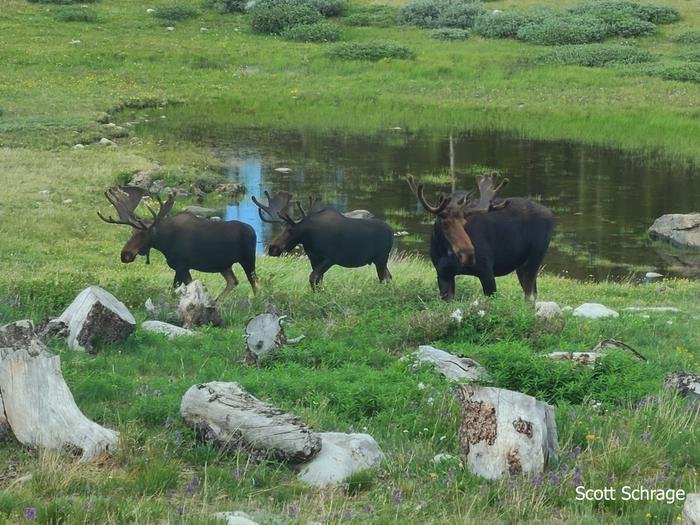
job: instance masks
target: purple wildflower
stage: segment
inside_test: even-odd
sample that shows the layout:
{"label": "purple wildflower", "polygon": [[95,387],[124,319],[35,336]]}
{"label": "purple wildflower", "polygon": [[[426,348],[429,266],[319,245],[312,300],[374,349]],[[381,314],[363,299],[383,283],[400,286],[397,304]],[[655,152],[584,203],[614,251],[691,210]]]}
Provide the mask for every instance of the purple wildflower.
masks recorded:
{"label": "purple wildflower", "polygon": [[239,467],[235,467],[232,471],[232,475],[233,479],[238,480],[242,479],[243,477],[243,475]]}
{"label": "purple wildflower", "polygon": [[36,517],[36,508],[32,507],[27,507],[25,510],[25,518],[29,521],[35,521]]}
{"label": "purple wildflower", "polygon": [[176,430],[175,434],[175,448],[177,449],[182,445],[183,437],[182,439],[182,434],[180,430]]}
{"label": "purple wildflower", "polygon": [[181,516],[184,515],[185,511],[184,507],[183,506],[180,506],[176,507],[176,513]]}
{"label": "purple wildflower", "polygon": [[290,517],[294,518],[298,517],[300,510],[298,505],[293,504],[289,504],[287,507],[287,512]]}
{"label": "purple wildflower", "polygon": [[649,441],[651,438],[652,437],[650,433],[646,432],[644,432],[638,437],[643,441]]}
{"label": "purple wildflower", "polygon": [[609,481],[613,483],[617,481],[617,477],[614,473],[609,476]]}
{"label": "purple wildflower", "polygon": [[347,509],[345,512],[345,517],[348,519],[352,519],[353,517],[353,512],[351,509]]}
{"label": "purple wildflower", "polygon": [[663,465],[663,472],[666,476],[670,473],[671,467],[671,465],[667,463]]}
{"label": "purple wildflower", "polygon": [[92,504],[88,501],[87,500],[84,504],[84,508],[85,510],[89,510],[92,509]]}
{"label": "purple wildflower", "polygon": [[562,474],[564,474],[569,471],[569,466],[566,464],[561,464],[559,469]]}
{"label": "purple wildflower", "polygon": [[402,494],[401,489],[397,487],[397,488],[394,489],[393,494],[394,501],[397,506],[401,504],[402,500]]}
{"label": "purple wildflower", "polygon": [[542,486],[542,482],[543,480],[541,474],[538,474],[531,479],[531,485],[536,488],[538,488]]}
{"label": "purple wildflower", "polygon": [[551,485],[556,486],[557,486],[561,483],[561,478],[556,474],[552,472],[548,472],[548,479]]}
{"label": "purple wildflower", "polygon": [[583,485],[581,466],[577,463],[574,468],[574,474],[572,478],[572,483],[574,487],[584,486]]}
{"label": "purple wildflower", "polygon": [[184,490],[187,495],[192,495],[196,490],[199,484],[199,482],[198,478],[195,474],[188,483]]}
{"label": "purple wildflower", "polygon": [[369,504],[365,507],[365,512],[370,515],[373,514],[374,510],[374,509],[373,505]]}

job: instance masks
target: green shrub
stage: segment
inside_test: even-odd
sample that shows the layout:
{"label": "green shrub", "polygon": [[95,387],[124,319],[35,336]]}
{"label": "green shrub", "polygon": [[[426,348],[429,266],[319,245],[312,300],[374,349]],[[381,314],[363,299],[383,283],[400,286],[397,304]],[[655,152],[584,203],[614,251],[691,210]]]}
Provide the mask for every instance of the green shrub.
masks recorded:
{"label": "green shrub", "polygon": [[199,14],[197,10],[187,5],[173,4],[174,5],[165,6],[157,8],[154,14],[157,18],[168,21],[178,21],[193,18]]}
{"label": "green shrub", "polygon": [[606,23],[608,28],[607,33],[608,36],[619,36],[627,38],[652,35],[656,33],[656,26],[650,22],[629,16],[621,16],[616,19],[607,20]]}
{"label": "green shrub", "polygon": [[433,30],[431,34],[431,38],[444,41],[464,40],[468,37],[468,33],[466,30],[455,28],[439,28]]}
{"label": "green shrub", "polygon": [[556,15],[552,14],[539,20],[534,20],[521,27],[517,33],[517,38],[524,41],[544,45],[556,45],[579,44],[598,42],[604,39],[607,34],[607,26],[603,21],[595,17],[586,15],[570,15],[562,14]]}
{"label": "green shrub", "polygon": [[399,23],[407,25],[412,25],[423,28],[455,27],[464,29],[472,26],[476,18],[486,12],[478,1],[462,0],[413,0],[402,7],[399,13]]}
{"label": "green shrub", "polygon": [[517,34],[518,30],[530,20],[528,16],[524,13],[519,11],[512,10],[498,13],[489,13],[480,15],[474,22],[473,29],[476,34],[485,38],[503,39],[508,38],[514,38]]}
{"label": "green shrub", "polygon": [[631,64],[648,62],[653,60],[653,55],[645,50],[630,46],[602,44],[584,44],[582,45],[568,45],[555,48],[538,58],[538,62],[545,64],[578,65],[589,67],[599,67],[614,64]]}
{"label": "green shrub", "polygon": [[65,5],[78,4],[93,3],[97,0],[28,0],[29,2],[34,3],[46,4]]}
{"label": "green shrub", "polygon": [[241,12],[245,11],[247,0],[207,0],[204,5],[219,12],[220,13],[234,13]]}
{"label": "green shrub", "polygon": [[668,80],[690,82],[700,83],[700,63],[696,63],[688,62],[689,63],[663,64],[658,66],[647,71],[649,74]]}
{"label": "green shrub", "polygon": [[293,26],[284,30],[281,34],[282,37],[288,40],[302,42],[334,42],[340,40],[341,34],[338,26],[322,21],[314,24]]}
{"label": "green shrub", "polygon": [[354,9],[343,20],[344,23],[351,26],[365,26],[388,27],[396,24],[397,20],[397,10],[391,7],[382,5],[368,6]]}
{"label": "green shrub", "polygon": [[695,48],[683,54],[683,58],[684,58],[689,61],[694,62],[700,62],[700,48]]}
{"label": "green shrub", "polygon": [[56,20],[64,22],[86,22],[91,23],[99,21],[96,11],[91,8],[72,6],[67,6],[65,7],[57,8],[53,15]]}
{"label": "green shrub", "polygon": [[265,34],[281,34],[285,29],[300,25],[311,25],[320,22],[323,18],[319,11],[308,2],[301,2],[293,0],[269,0],[257,3],[251,10],[251,26],[254,32]]}
{"label": "green shrub", "polygon": [[347,9],[347,0],[311,0],[311,5],[315,7],[324,17],[338,17],[343,15]]}
{"label": "green shrub", "polygon": [[685,44],[700,44],[700,31],[691,31],[687,32],[680,33],[671,37],[671,41],[678,43]]}
{"label": "green shrub", "polygon": [[413,59],[415,56],[411,50],[397,43],[388,41],[374,40],[376,41],[353,42],[336,45],[330,53],[331,58],[346,60],[354,60],[377,61],[384,59]]}
{"label": "green shrub", "polygon": [[680,19],[678,11],[672,8],[664,6],[644,5],[625,0],[598,0],[584,2],[569,9],[569,12],[581,15],[592,15],[607,21],[616,19],[620,17],[630,17],[656,24],[665,24],[674,22]]}

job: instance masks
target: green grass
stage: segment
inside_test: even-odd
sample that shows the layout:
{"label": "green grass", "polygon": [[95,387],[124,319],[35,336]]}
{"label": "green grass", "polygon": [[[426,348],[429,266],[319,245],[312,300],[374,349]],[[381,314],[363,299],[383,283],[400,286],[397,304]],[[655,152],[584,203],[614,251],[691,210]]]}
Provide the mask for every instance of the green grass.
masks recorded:
{"label": "green grass", "polygon": [[[673,523],[682,504],[608,502],[604,505],[576,502],[572,481],[578,467],[585,485],[600,486],[614,475],[620,485],[654,481],[654,486],[698,491],[698,415],[687,410],[684,402],[661,392],[664,374],[677,369],[698,371],[700,328],[698,324],[700,283],[680,280],[645,286],[622,283],[584,283],[543,275],[540,279],[540,298],[574,306],[596,300],[621,311],[619,319],[590,322],[567,316],[555,322],[539,322],[525,303],[514,275],[500,279],[498,296],[486,300],[474,278],[459,278],[457,300],[450,305],[439,301],[430,262],[410,257],[390,261],[394,284],[380,285],[372,269],[330,269],[319,293],[309,291],[307,259],[260,257],[257,265],[262,289],[256,297],[244,283],[221,305],[225,327],[203,329],[197,339],[172,341],[139,330],[122,345],[100,347],[96,356],[70,352],[60,340],[50,341],[51,349],[61,355],[63,374],[85,415],[121,432],[120,449],[109,462],[83,465],[61,455],[34,452],[10,441],[0,446],[0,464],[13,466],[0,480],[0,523],[19,523],[28,507],[36,508],[39,522],[90,523],[208,523],[214,511],[246,510],[267,524],[274,515],[286,523],[328,522],[387,523],[558,523],[559,515],[569,523],[641,523],[649,512],[657,523]],[[7,191],[0,200],[0,323],[31,316],[36,321],[59,313],[85,285],[99,284],[127,303],[140,322],[147,316],[143,303],[147,297],[172,310],[171,273],[160,254],[153,253],[152,265],[118,263],[118,253],[128,231],[99,222],[94,211],[104,206],[101,191],[123,173],[154,167],[134,147],[75,151],[1,150],[5,163],[0,182]],[[292,468],[271,461],[255,462],[244,453],[228,455],[198,440],[178,419],[180,398],[191,384],[215,380],[240,382],[251,393],[296,414],[316,430],[367,431],[377,439],[387,456],[379,471],[359,474],[343,487],[325,493],[298,483]],[[488,368],[496,385],[525,392],[556,405],[561,459],[553,472],[540,478],[488,483],[455,464],[434,465],[431,458],[440,451],[458,455],[458,410],[449,385],[427,367],[416,370],[402,358],[425,342],[478,360]],[[240,363],[244,350],[241,334],[248,319],[272,305],[295,321],[287,330],[289,336],[307,335],[299,345],[287,347],[257,368]],[[546,360],[544,353],[590,349],[603,338],[622,339],[650,359],[646,365],[623,353],[611,353],[592,369]],[[674,305],[683,313],[642,315],[622,311],[624,306]],[[215,294],[224,287],[219,275],[197,274]],[[459,327],[448,316],[458,306],[466,315]],[[15,481],[30,473],[30,481]]]}

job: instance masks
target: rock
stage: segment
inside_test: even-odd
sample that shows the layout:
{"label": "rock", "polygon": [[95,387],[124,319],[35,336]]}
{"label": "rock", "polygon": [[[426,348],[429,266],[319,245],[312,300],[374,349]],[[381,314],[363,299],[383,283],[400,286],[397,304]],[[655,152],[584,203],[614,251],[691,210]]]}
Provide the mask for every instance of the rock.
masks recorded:
{"label": "rock", "polygon": [[540,474],[548,463],[557,461],[558,451],[557,432],[553,407],[528,395],[503,389],[471,385],[460,385],[458,391],[461,407],[461,423],[459,431],[459,438],[463,459],[470,471],[487,479],[499,479],[505,475]]}
{"label": "rock", "polygon": [[152,182],[150,187],[149,190],[150,192],[155,194],[159,194],[163,192],[166,186],[165,181],[161,179],[157,179]]}
{"label": "rock", "polygon": [[64,199],[62,202],[62,203],[68,205],[66,204],[70,204],[74,201],[73,200],[69,198],[70,199]]}
{"label": "rock", "polygon": [[488,374],[484,368],[478,363],[472,359],[459,357],[428,345],[421,345],[416,355],[417,361],[421,364],[428,363],[434,365],[440,373],[448,379],[453,381],[468,382],[478,380],[488,380]]}
{"label": "rock", "polygon": [[436,455],[432,458],[432,463],[436,465],[441,463],[455,461],[459,459],[448,453],[440,453]]}
{"label": "rock", "polygon": [[535,307],[535,316],[546,319],[551,319],[562,316],[562,310],[556,302],[536,302]]}
{"label": "rock", "polygon": [[284,317],[279,317],[275,314],[271,313],[264,313],[256,316],[248,322],[245,333],[245,337],[247,349],[247,361],[252,364],[257,364],[270,352],[282,347],[287,341],[281,322]]}
{"label": "rock", "polygon": [[369,434],[359,433],[350,434],[331,432],[317,434],[321,437],[322,445],[321,450],[315,458],[303,466],[298,476],[300,480],[313,485],[324,486],[340,483],[356,472],[377,467],[383,458],[383,453],[374,439]]}
{"label": "rock", "polygon": [[610,317],[618,318],[619,313],[599,303],[585,303],[577,307],[573,312],[573,316],[582,317],[590,319],[596,319]]}
{"label": "rock", "polygon": [[175,291],[180,297],[178,308],[178,316],[183,327],[188,328],[195,326],[210,324],[217,326],[221,325],[221,318],[214,304],[202,282],[200,280],[196,280],[187,285],[182,285]]}
{"label": "rock", "polygon": [[[154,176],[161,172],[161,168],[151,170],[143,170],[133,174],[128,184],[128,185],[132,186],[136,186],[147,190],[151,190],[152,181]],[[154,193],[159,193],[158,191],[154,191]]]}
{"label": "rock", "polygon": [[165,29],[168,31],[174,31],[175,28],[172,26],[167,26]]}
{"label": "rock", "polygon": [[649,229],[648,233],[651,239],[656,240],[662,240],[668,242],[672,245],[679,248],[700,249],[700,213],[692,213],[690,214],[666,214],[657,219]]}
{"label": "rock", "polygon": [[142,322],[142,328],[146,331],[165,335],[170,339],[178,337],[195,335],[195,333],[191,330],[180,327],[167,323],[155,320],[150,320]]}
{"label": "rock", "polygon": [[575,362],[579,364],[588,365],[594,365],[598,357],[598,353],[594,352],[554,352],[548,354],[547,357],[554,360],[570,360]]}
{"label": "rock", "polygon": [[682,512],[681,521],[681,525],[700,525],[700,493],[691,493],[686,495],[686,497]]}
{"label": "rock", "polygon": [[252,519],[252,517],[246,513],[241,511],[235,511],[233,512],[219,512],[214,514],[213,516],[218,519],[226,522],[226,525],[258,525],[258,523]]}
{"label": "rock", "polygon": [[688,372],[678,371],[667,375],[664,381],[664,388],[675,390],[680,396],[685,397],[693,404],[700,405],[700,376]]}
{"label": "rock", "polygon": [[367,210],[357,209],[359,210],[354,210],[342,213],[344,216],[349,218],[356,219],[367,219],[376,217],[372,213]]}
{"label": "rock", "polygon": [[98,144],[102,146],[106,146],[111,147],[116,146],[116,143],[111,140],[104,137],[99,140]]}
{"label": "rock", "polygon": [[242,389],[239,383],[211,382],[192,386],[183,396],[180,409],[184,422],[206,439],[215,441],[222,447],[233,452],[241,448],[265,456],[271,456],[283,461],[302,462],[310,460],[321,450],[321,438],[310,430],[296,417],[259,400]]}
{"label": "rock", "polygon": [[214,221],[221,221],[222,219],[221,217],[217,216],[213,216],[209,218],[209,220]]}
{"label": "rock", "polygon": [[118,434],[87,419],[78,408],[60,370],[60,358],[49,353],[41,341],[33,335],[32,321],[20,321],[0,328],[0,422],[10,428],[19,442],[28,446],[77,453],[85,461],[117,448]]}
{"label": "rock", "polygon": [[[177,199],[189,198],[189,191],[179,187],[172,188],[170,187],[165,187],[162,191],[168,195],[174,193]],[[206,208],[201,208],[204,210],[209,210]]]}
{"label": "rock", "polygon": [[66,324],[68,328],[68,346],[74,350],[93,352],[93,344],[97,341],[108,343],[120,343],[127,339],[134,330],[136,322],[133,316],[126,306],[108,292],[98,286],[92,286],[83,290],[61,315],[57,320]]}
{"label": "rock", "polygon": [[663,278],[663,275],[659,273],[655,272],[647,272],[645,275],[645,279],[648,281],[655,281]]}
{"label": "rock", "polygon": [[221,210],[210,208],[202,207],[194,205],[189,205],[183,210],[199,217],[208,218],[212,216],[219,215],[221,214]]}
{"label": "rock", "polygon": [[46,320],[37,327],[35,331],[37,337],[43,339],[47,337],[60,337],[67,338],[69,335],[68,325],[58,318],[52,318]]}
{"label": "rock", "polygon": [[400,237],[409,235],[409,232],[404,230],[402,230],[394,233],[394,237]]}
{"label": "rock", "polygon": [[81,42],[81,40],[77,39],[72,39],[69,43],[72,45],[80,44]]}
{"label": "rock", "polygon": [[245,192],[245,185],[237,183],[231,182],[225,182],[227,183],[222,183],[217,186],[215,191],[222,194],[231,195],[236,195]]}
{"label": "rock", "polygon": [[86,148],[87,147],[83,144],[80,143],[76,144],[71,148],[74,150],[78,150]]}
{"label": "rock", "polygon": [[275,168],[274,171],[285,174],[291,173],[289,172],[293,171],[289,168],[285,167],[278,167],[280,168]]}
{"label": "rock", "polygon": [[149,314],[154,317],[158,317],[159,316],[161,312],[161,308],[155,304],[153,302],[150,297],[145,301],[144,305]]}
{"label": "rock", "polygon": [[675,307],[663,307],[651,306],[649,307],[625,307],[624,309],[625,311],[642,312],[666,312],[677,313],[682,311]]}
{"label": "rock", "polygon": [[145,10],[147,11],[146,12],[150,14],[156,11],[154,10],[156,9],[149,8]]}

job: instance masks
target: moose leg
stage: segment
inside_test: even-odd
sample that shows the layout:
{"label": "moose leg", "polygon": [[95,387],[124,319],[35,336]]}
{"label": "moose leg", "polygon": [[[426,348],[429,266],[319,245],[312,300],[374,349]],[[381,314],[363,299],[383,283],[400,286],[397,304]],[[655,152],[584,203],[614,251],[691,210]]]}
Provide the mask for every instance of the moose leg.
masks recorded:
{"label": "moose leg", "polygon": [[539,265],[536,267],[526,265],[517,269],[516,272],[527,301],[534,303],[536,301],[537,293],[537,284],[536,282]]}
{"label": "moose leg", "polygon": [[452,300],[455,294],[455,275],[442,275],[438,274],[438,285],[441,299],[448,302]]}
{"label": "moose leg", "polygon": [[192,281],[192,277],[190,273],[189,269],[178,269],[175,274],[173,282],[173,286],[174,288],[182,284],[189,285]]}
{"label": "moose leg", "polygon": [[483,293],[487,296],[493,295],[496,291],[496,283],[495,276],[491,273],[485,273],[487,274],[482,274],[478,276],[482,286]]}
{"label": "moose leg", "polygon": [[255,270],[255,259],[253,258],[252,262],[246,261],[240,263],[246,275],[248,280],[251,285],[254,294],[258,293],[257,292],[257,278]]}
{"label": "moose leg", "polygon": [[318,286],[322,280],[325,273],[333,264],[332,262],[326,259],[321,261],[321,262],[312,266],[313,269],[311,273],[309,278],[310,284],[313,290],[317,292]]}
{"label": "moose leg", "polygon": [[379,261],[375,262],[375,265],[378,277],[381,282],[389,283],[392,279],[391,273],[389,271],[387,265],[387,260],[382,260],[384,261]]}
{"label": "moose leg", "polygon": [[230,292],[234,288],[238,285],[238,280],[235,276],[233,272],[232,267],[231,267],[221,272],[221,275],[225,278],[226,282],[226,286],[224,290],[218,296],[215,301],[218,302],[222,297]]}

